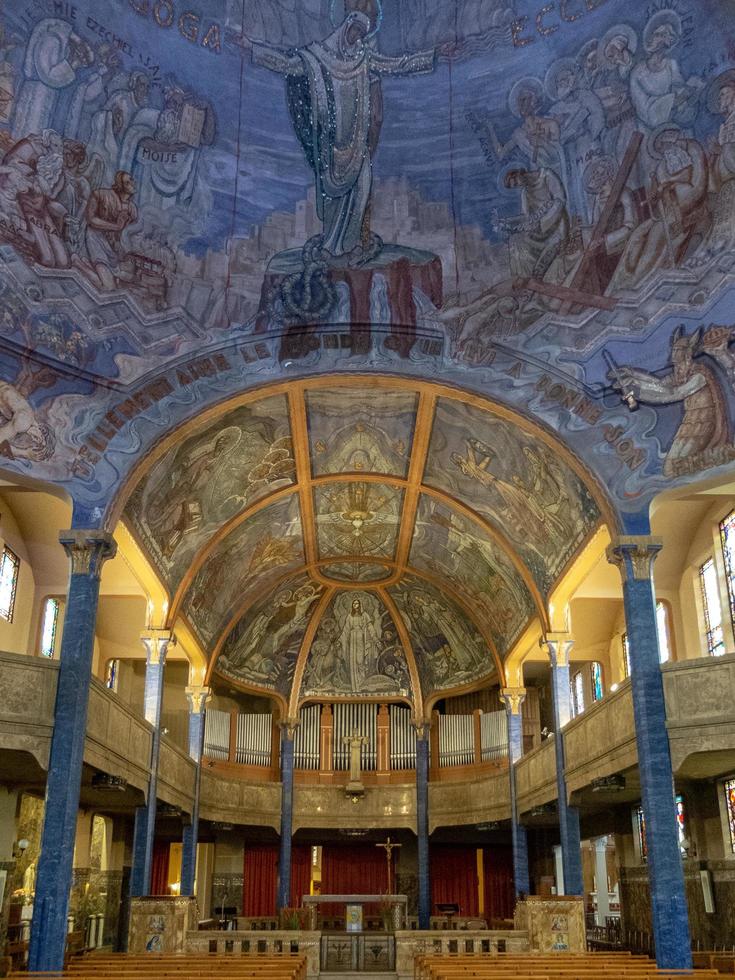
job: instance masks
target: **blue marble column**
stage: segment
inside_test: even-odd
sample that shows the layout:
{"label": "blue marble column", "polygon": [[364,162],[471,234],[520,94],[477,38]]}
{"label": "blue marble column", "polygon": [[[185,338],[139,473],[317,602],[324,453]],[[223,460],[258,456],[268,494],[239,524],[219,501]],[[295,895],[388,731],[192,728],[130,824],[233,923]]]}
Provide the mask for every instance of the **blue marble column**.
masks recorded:
{"label": "blue marble column", "polygon": [[212,694],[211,688],[200,686],[190,686],[185,689],[189,707],[189,753],[196,765],[194,798],[190,823],[183,828],[182,843],[182,859],[180,895],[185,896],[194,896],[198,835],[201,776],[201,762],[204,740],[206,705]]}
{"label": "blue marble column", "polygon": [[554,715],[556,768],[559,825],[564,875],[564,895],[584,895],[582,867],[579,813],[578,809],[568,805],[565,771],[565,753],[563,729],[572,718],[569,659],[573,641],[567,633],[549,633],[545,638],[551,661],[552,698]]}
{"label": "blue marble column", "polygon": [[426,930],[430,929],[431,903],[431,888],[429,842],[429,801],[428,797],[429,771],[429,725],[417,726],[416,757],[416,785],[418,872],[418,909],[419,929]]}
{"label": "blue marble column", "polygon": [[143,840],[134,838],[133,856],[134,862],[131,872],[130,887],[131,898],[150,894],[152,863],[157,805],[157,788],[161,733],[160,728],[165,665],[168,648],[175,640],[171,631],[163,629],[151,629],[140,635],[147,652],[144,698],[144,717],[153,728],[153,732],[147,804],[138,810],[144,811],[144,816],[136,812],[135,823],[138,838],[143,832]]}
{"label": "blue marble column", "polygon": [[608,560],[617,565],[622,577],[626,625],[631,660],[631,678],[642,802],[646,822],[647,860],[653,929],[658,967],[668,969],[689,969],[692,963],[687,903],[675,815],[675,795],[659,654],[654,591],[652,577],[653,563],[662,546],[659,540],[643,536],[617,538],[608,549]]}
{"label": "blue marble column", "polygon": [[515,765],[523,756],[523,742],[521,706],[525,697],[525,688],[506,688],[501,690],[501,697],[506,709],[508,733],[509,775],[514,883],[516,896],[530,894],[530,884],[528,850],[526,828],[519,822],[518,813]]}
{"label": "blue marble column", "polygon": [[57,971],[63,969],[67,930],[67,919],[80,792],[96,619],[102,564],[115,555],[116,545],[111,535],[98,530],[73,530],[61,533],[60,541],[70,558],[71,572],[60,657],[55,708],[55,718],[46,786],[45,811],[29,952],[28,969],[32,971]]}
{"label": "blue marble column", "polygon": [[282,787],[279,868],[277,899],[277,910],[290,907],[291,865],[293,808],[294,735],[296,726],[290,722],[282,725],[281,748],[281,779]]}

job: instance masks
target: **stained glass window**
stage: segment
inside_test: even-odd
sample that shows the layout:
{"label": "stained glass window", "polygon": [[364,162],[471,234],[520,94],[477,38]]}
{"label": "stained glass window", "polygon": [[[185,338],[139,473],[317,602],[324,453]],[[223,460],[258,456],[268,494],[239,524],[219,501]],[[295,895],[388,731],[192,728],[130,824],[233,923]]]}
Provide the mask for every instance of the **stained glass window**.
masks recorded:
{"label": "stained glass window", "polygon": [[59,611],[59,600],[52,598],[47,598],[45,602],[41,635],[41,654],[46,657],[52,658],[55,652],[57,628]]}
{"label": "stained glass window", "polygon": [[639,806],[636,811],[636,822],[639,852],[642,862],[647,860],[647,846],[645,820],[644,812],[642,806]]}
{"label": "stained glass window", "polygon": [[630,650],[627,632],[622,634],[623,662],[624,677],[629,678],[631,671]]}
{"label": "stained glass window", "polygon": [[671,647],[667,608],[663,602],[658,602],[656,606],[656,614],[659,654],[659,659],[662,664],[668,662],[671,658]]}
{"label": "stained glass window", "polygon": [[572,688],[574,713],[575,717],[585,711],[584,679],[582,671],[578,671],[573,678],[573,686]]}
{"label": "stained glass window", "polygon": [[0,564],[0,616],[12,623],[20,560],[9,548],[5,546]]}
{"label": "stained glass window", "polygon": [[[643,807],[639,806],[635,812],[639,851],[642,861],[647,861],[646,822]],[[675,810],[677,825],[677,832],[679,847],[681,848],[686,839],[685,816],[685,807],[683,795],[678,794],[675,798]],[[733,785],[735,789],[735,780],[733,780]]]}
{"label": "stained glass window", "polygon": [[735,629],[735,510],[733,510],[720,522],[720,533],[727,582],[731,619]]}
{"label": "stained glass window", "polygon": [[604,695],[602,675],[602,665],[598,662],[594,662],[590,665],[591,677],[591,683],[592,697],[594,702],[601,700]]}
{"label": "stained glass window", "polygon": [[724,783],[726,807],[731,848],[732,852],[735,853],[735,778],[731,778]]}
{"label": "stained glass window", "polygon": [[116,691],[117,687],[119,668],[120,661],[116,659],[107,660],[105,681],[106,687],[111,690]]}
{"label": "stained glass window", "polygon": [[719,656],[725,654],[725,647],[722,623],[722,611],[719,592],[716,567],[713,559],[709,558],[700,568],[700,580],[708,653],[714,656]]}

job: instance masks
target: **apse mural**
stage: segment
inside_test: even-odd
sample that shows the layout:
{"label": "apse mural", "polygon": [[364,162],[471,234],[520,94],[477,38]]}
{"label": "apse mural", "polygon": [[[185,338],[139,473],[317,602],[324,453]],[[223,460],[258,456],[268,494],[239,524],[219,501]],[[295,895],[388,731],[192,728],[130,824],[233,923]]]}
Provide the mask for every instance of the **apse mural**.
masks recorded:
{"label": "apse mural", "polygon": [[444,399],[439,399],[424,482],[468,501],[476,512],[488,517],[493,526],[504,533],[532,572],[541,591],[547,594],[557,574],[600,518],[599,510],[581,480],[555,453],[534,437],[520,437],[516,427],[485,411]]}
{"label": "apse mural", "polygon": [[491,654],[475,626],[461,610],[437,588],[413,576],[406,576],[399,585],[390,587],[389,592],[399,609],[411,637],[424,695],[470,683],[488,675],[493,665]]}
{"label": "apse mural", "polygon": [[401,519],[403,492],[387,485],[358,482],[338,482],[316,489],[314,494],[319,553],[320,558],[347,556],[356,556],[374,558],[393,558]]}
{"label": "apse mural", "polygon": [[369,696],[382,695],[400,697],[411,697],[411,688],[405,654],[393,619],[381,599],[374,592],[351,591],[337,593],[321,620],[307,658],[300,698],[328,696]]}
{"label": "apse mural", "polygon": [[[182,2],[28,2],[4,4],[0,18],[0,449],[6,469],[61,485],[91,522],[97,520],[135,463],[172,428],[228,396],[292,373],[372,372],[443,382],[486,395],[545,423],[589,466],[632,526],[658,490],[728,464],[735,454],[731,340],[735,326],[735,48],[731,45],[733,11],[719,0],[666,0],[645,6],[628,0],[571,0],[563,8],[520,0],[256,0],[243,6],[212,0],[205,13]],[[366,472],[404,473],[413,433],[409,401],[386,426],[379,404],[352,402],[336,435],[324,438],[336,406],[327,381],[308,409],[316,474],[347,466]],[[502,511],[512,494],[485,455],[459,441],[451,447],[479,482],[497,478],[489,495]],[[137,533],[149,539],[162,568],[178,560],[174,524],[152,533],[141,516]],[[538,542],[536,580],[546,585],[560,568]],[[520,480],[528,486],[535,463],[518,459]],[[563,508],[543,519],[551,541]]]}
{"label": "apse mural", "polygon": [[257,595],[260,590],[304,563],[302,532],[298,500],[294,496],[267,506],[233,530],[205,559],[185,594],[186,613],[195,632],[205,648],[211,649],[215,640],[219,638],[236,606],[247,592]]}
{"label": "apse mural", "polygon": [[294,482],[295,466],[285,397],[275,397],[236,409],[202,431],[191,436],[160,459],[136,488],[127,505],[125,516],[155,562],[171,591],[175,590],[196,550],[223,524],[267,494]]}
{"label": "apse mural", "polygon": [[346,472],[382,473],[402,477],[407,476],[418,398],[414,392],[343,387],[343,388],[309,391],[306,396],[312,465],[315,476]]}
{"label": "apse mural", "polygon": [[441,581],[448,580],[460,595],[470,597],[474,608],[492,635],[500,656],[505,654],[537,611],[528,588],[510,559],[492,538],[466,517],[426,495],[421,495],[409,560],[411,567],[431,574]]}
{"label": "apse mural", "polygon": [[290,580],[288,584],[271,593],[238,621],[226,638],[216,662],[216,670],[220,675],[245,685],[275,690],[288,698],[295,666],[304,632],[315,609],[315,604],[323,590],[321,586],[310,581],[307,575],[300,575]]}

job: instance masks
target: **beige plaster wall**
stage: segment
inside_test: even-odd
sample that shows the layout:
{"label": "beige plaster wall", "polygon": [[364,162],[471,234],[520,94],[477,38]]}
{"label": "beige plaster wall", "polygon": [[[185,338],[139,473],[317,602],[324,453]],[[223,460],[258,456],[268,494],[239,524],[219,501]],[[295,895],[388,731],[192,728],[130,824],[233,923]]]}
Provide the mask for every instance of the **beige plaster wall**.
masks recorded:
{"label": "beige plaster wall", "polygon": [[28,552],[17,522],[9,503],[4,496],[0,494],[0,555],[3,547],[7,545],[20,559],[20,565],[12,623],[0,617],[0,650],[23,654],[30,652],[29,645],[35,595],[35,579]]}

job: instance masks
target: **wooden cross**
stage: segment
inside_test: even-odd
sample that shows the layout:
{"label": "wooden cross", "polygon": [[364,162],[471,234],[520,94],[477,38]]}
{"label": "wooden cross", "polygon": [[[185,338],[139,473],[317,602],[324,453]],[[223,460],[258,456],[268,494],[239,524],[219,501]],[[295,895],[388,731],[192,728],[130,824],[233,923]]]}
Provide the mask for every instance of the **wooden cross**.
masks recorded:
{"label": "wooden cross", "polygon": [[387,864],[388,886],[387,894],[393,894],[392,889],[392,853],[394,849],[400,848],[402,844],[392,843],[389,835],[385,842],[376,844],[375,846],[385,849]]}

